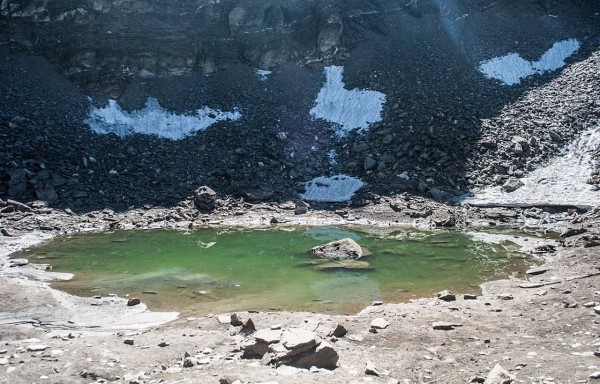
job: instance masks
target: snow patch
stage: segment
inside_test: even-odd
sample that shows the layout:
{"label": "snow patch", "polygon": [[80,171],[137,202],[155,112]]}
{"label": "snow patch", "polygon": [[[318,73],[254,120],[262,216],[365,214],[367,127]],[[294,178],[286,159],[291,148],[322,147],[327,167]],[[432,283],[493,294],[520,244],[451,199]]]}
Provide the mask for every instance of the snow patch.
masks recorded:
{"label": "snow patch", "polygon": [[156,98],[148,98],[144,109],[128,112],[121,108],[115,100],[109,100],[108,106],[101,108],[93,108],[84,122],[90,126],[95,133],[102,134],[114,133],[121,137],[137,133],[155,135],[174,140],[181,140],[193,132],[204,130],[216,122],[230,120],[237,120],[241,118],[241,114],[236,109],[232,112],[225,112],[205,107],[190,115],[178,114],[163,109]]}
{"label": "snow patch", "polygon": [[260,69],[256,71],[256,73],[259,77],[261,81],[263,81],[267,80],[268,76],[273,73],[271,72],[273,71],[264,70],[260,70]]}
{"label": "snow patch", "polygon": [[542,55],[538,61],[528,61],[524,59],[517,53],[512,53],[499,57],[480,62],[479,70],[488,78],[499,80],[506,85],[513,85],[517,84],[523,79],[530,76],[550,71],[554,71],[566,65],[564,60],[572,55],[579,50],[580,44],[578,40],[574,39],[570,39],[554,43],[552,47]]}
{"label": "snow patch", "polygon": [[299,195],[301,199],[309,201],[322,202],[342,202],[349,201],[357,190],[361,188],[364,184],[361,180],[356,178],[345,175],[336,175],[338,176],[326,177],[318,177],[304,184],[305,188],[305,192]]}
{"label": "snow patch", "polygon": [[371,123],[381,121],[381,114],[386,97],[385,94],[376,91],[356,89],[347,90],[343,81],[343,67],[339,66],[330,66],[325,68],[326,80],[324,85],[317,96],[314,107],[309,111],[312,116],[326,120],[337,125],[336,130],[336,134],[340,137],[345,137],[351,130],[359,129],[362,131],[367,129]]}
{"label": "snow patch", "polygon": [[510,193],[503,192],[500,186],[492,187],[476,192],[473,197],[462,198],[461,201],[472,205],[487,206],[523,206],[552,205],[586,207],[598,206],[600,202],[600,191],[586,182],[593,170],[593,162],[592,153],[600,144],[600,125],[585,132],[573,142],[569,146],[563,155],[552,160],[548,166],[538,169],[520,180],[525,184],[515,191]]}

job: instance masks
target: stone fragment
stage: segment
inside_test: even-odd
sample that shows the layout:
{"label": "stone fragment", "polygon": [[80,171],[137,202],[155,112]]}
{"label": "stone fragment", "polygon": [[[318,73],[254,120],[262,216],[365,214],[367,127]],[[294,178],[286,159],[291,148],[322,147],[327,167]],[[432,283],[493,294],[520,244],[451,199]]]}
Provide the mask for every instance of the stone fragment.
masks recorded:
{"label": "stone fragment", "polygon": [[484,384],[508,384],[513,383],[514,377],[507,372],[500,364],[496,364],[493,369],[489,372]]}
{"label": "stone fragment", "polygon": [[483,383],[485,382],[485,378],[478,376],[474,376],[469,379],[468,383]]}
{"label": "stone fragment", "polygon": [[187,357],[185,357],[183,361],[183,367],[186,368],[190,368],[195,366],[198,362],[196,358],[189,356]]}
{"label": "stone fragment", "polygon": [[255,332],[256,330],[255,326],[252,319],[250,317],[246,322],[242,324],[242,328],[240,329],[240,333],[247,335],[248,335]]}
{"label": "stone fragment", "polygon": [[371,328],[376,329],[383,329],[387,328],[390,324],[389,322],[382,318],[375,318],[371,323]]}
{"label": "stone fragment", "polygon": [[230,315],[230,324],[234,326],[242,326],[243,324],[243,322],[241,318],[238,314],[234,313]]}
{"label": "stone fragment", "polygon": [[593,309],[596,314],[600,314],[600,305],[597,306],[593,308]]}
{"label": "stone fragment", "polygon": [[373,362],[369,361],[366,362],[365,374],[367,375],[376,376],[380,376],[380,372],[379,371]]}
{"label": "stone fragment", "polygon": [[141,303],[140,299],[136,298],[132,298],[128,300],[127,305],[128,306],[135,306],[140,304]]}
{"label": "stone fragment", "polygon": [[169,343],[168,343],[164,341],[161,342],[157,345],[162,348],[169,346]]}
{"label": "stone fragment", "polygon": [[513,300],[514,298],[512,294],[504,293],[497,296],[497,298],[501,300]]}
{"label": "stone fragment", "polygon": [[600,379],[600,371],[597,371],[589,375],[589,378],[592,379]]}
{"label": "stone fragment", "polygon": [[513,192],[518,189],[524,185],[520,180],[515,177],[509,177],[509,178],[503,185],[501,189],[503,191],[508,193]]}
{"label": "stone fragment", "polygon": [[320,341],[315,333],[305,330],[297,328],[294,328],[289,330],[283,331],[281,338],[282,345],[286,348],[292,352],[287,355],[294,355],[302,353],[309,350],[318,344],[319,340]]}
{"label": "stone fragment", "polygon": [[0,366],[8,365],[9,364],[9,360],[6,358],[0,358]]}
{"label": "stone fragment", "polygon": [[462,324],[459,324],[447,322],[436,322],[432,323],[433,330],[452,330],[456,327],[462,326]]}
{"label": "stone fragment", "polygon": [[346,335],[347,334],[347,330],[343,325],[339,324],[336,323],[328,333],[327,335],[330,337],[335,337],[340,338]]}
{"label": "stone fragment", "polygon": [[33,344],[26,347],[26,350],[30,352],[38,352],[46,350],[48,348],[46,345],[38,344]]}
{"label": "stone fragment", "polygon": [[534,267],[536,268],[532,268],[526,271],[527,274],[530,275],[534,276],[535,275],[539,275],[544,273],[550,270],[552,268],[546,267]]}
{"label": "stone fragment", "polygon": [[342,260],[357,259],[363,256],[363,251],[359,244],[358,244],[353,240],[349,238],[345,238],[340,240],[332,242],[312,248],[310,251],[311,252],[325,258],[337,260]]}
{"label": "stone fragment", "polygon": [[561,233],[560,236],[562,238],[566,238],[570,237],[587,232],[587,229],[585,228],[569,228]]}
{"label": "stone fragment", "polygon": [[243,380],[241,376],[235,375],[225,375],[225,376],[219,379],[219,384],[232,384],[236,382],[243,382]]}
{"label": "stone fragment", "polygon": [[220,324],[230,324],[231,320],[231,316],[229,315],[220,315],[216,317],[218,318],[217,319]]}
{"label": "stone fragment", "polygon": [[333,369],[337,367],[337,363],[339,359],[339,355],[329,343],[323,341],[313,350],[301,355],[300,355],[290,364],[297,367],[309,368],[313,366],[320,368]]}
{"label": "stone fragment", "polygon": [[214,210],[216,208],[216,204],[217,196],[216,192],[207,186],[202,186],[195,191],[194,196],[194,201],[197,208],[201,210],[210,211]]}
{"label": "stone fragment", "polygon": [[445,301],[455,301],[456,299],[456,295],[450,291],[449,290],[445,290],[437,293],[439,294],[437,294],[438,299]]}
{"label": "stone fragment", "polygon": [[128,338],[127,338],[123,340],[124,344],[129,345],[134,345],[134,339]]}
{"label": "stone fragment", "polygon": [[476,300],[478,296],[470,294],[465,294],[463,297],[464,300]]}

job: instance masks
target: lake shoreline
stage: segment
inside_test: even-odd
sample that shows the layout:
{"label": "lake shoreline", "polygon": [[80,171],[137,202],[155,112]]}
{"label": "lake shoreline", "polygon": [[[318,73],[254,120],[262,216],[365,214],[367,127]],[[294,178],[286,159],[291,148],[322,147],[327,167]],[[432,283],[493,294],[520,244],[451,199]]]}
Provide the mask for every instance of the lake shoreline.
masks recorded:
{"label": "lake shoreline", "polygon": [[[597,210],[585,212],[556,210],[552,213],[534,209],[476,208],[465,206],[449,206],[418,198],[396,197],[358,208],[345,207],[331,210],[310,209],[303,215],[294,214],[294,204],[258,204],[230,210],[232,201],[221,201],[216,212],[198,215],[194,220],[174,220],[175,215],[190,215],[194,207],[156,208],[117,213],[107,210],[78,215],[62,211],[17,212],[1,217],[0,223],[10,236],[0,237],[2,294],[2,340],[7,343],[8,364],[0,374],[15,383],[36,381],[43,375],[57,382],[87,382],[84,370],[110,382],[180,380],[187,382],[216,382],[227,373],[238,375],[242,381],[262,382],[274,379],[279,383],[306,382],[358,382],[372,377],[377,383],[394,379],[423,380],[426,375],[443,382],[464,382],[475,376],[484,378],[497,362],[518,378],[548,376],[559,382],[568,382],[572,379],[586,380],[598,364],[596,338],[600,320],[590,303],[598,305],[598,248],[590,247],[600,227],[600,216]],[[346,326],[349,335],[337,339],[333,344],[341,359],[332,377],[328,372],[260,365],[260,361],[242,359],[239,350],[240,337],[234,326],[221,323],[218,315],[175,319],[176,314],[147,311],[143,304],[131,308],[123,298],[79,298],[51,289],[46,281],[52,274],[30,264],[10,267],[7,254],[59,235],[89,231],[159,228],[185,229],[217,226],[265,227],[274,225],[364,225],[400,228],[521,228],[529,230],[564,232],[566,228],[583,228],[587,232],[563,238],[555,244],[557,251],[544,254],[546,272],[530,276],[528,281],[515,279],[492,281],[482,285],[483,294],[474,300],[464,300],[460,294],[456,301],[447,302],[436,298],[414,300],[409,303],[385,303],[348,316],[301,312],[239,312],[240,317],[250,317],[259,329],[279,324],[285,329],[333,322]],[[208,347],[205,364],[187,368],[182,366],[184,352],[201,353]],[[31,337],[48,346],[43,352],[25,353]],[[369,325],[375,318],[384,318],[391,325],[372,334]],[[381,377],[364,375],[367,360],[377,365]],[[433,329],[432,324],[439,321],[458,325],[447,331]],[[56,364],[71,363],[58,373],[46,374]],[[427,217],[410,217],[420,210],[432,210]],[[77,361],[82,354],[90,356],[92,361]],[[573,327],[588,331],[563,333]],[[61,350],[62,354],[53,357],[49,350]],[[125,344],[124,338],[134,339],[134,345]],[[560,343],[553,342],[558,335],[566,341]],[[567,364],[573,368],[569,371],[562,369]],[[162,339],[168,346],[159,347]],[[542,219],[531,217],[536,212]],[[98,319],[111,319],[104,324]]]}

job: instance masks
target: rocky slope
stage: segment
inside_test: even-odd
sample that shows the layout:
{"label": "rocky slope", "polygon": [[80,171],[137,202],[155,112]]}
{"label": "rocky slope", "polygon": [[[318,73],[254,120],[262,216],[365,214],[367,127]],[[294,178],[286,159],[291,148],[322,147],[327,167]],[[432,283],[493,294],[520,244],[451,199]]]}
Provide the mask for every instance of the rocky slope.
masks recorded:
{"label": "rocky slope", "polygon": [[[544,163],[581,130],[599,124],[598,92],[599,4],[592,1],[475,1],[455,2],[439,0],[415,1],[191,1],[101,0],[0,2],[0,127],[0,198],[49,201],[53,206],[87,211],[107,207],[120,210],[133,206],[153,205],[174,206],[201,185],[209,185],[220,194],[252,200],[283,200],[297,196],[302,183],[317,176],[344,173],[359,177],[366,183],[353,203],[357,205],[405,191],[445,200],[479,186],[505,183],[510,176],[519,176]],[[123,137],[95,134],[84,122],[89,110],[112,98],[128,110],[140,110],[149,96],[157,99],[166,110],[185,115],[205,106],[229,111],[239,107],[243,119],[219,123],[177,142],[141,134]],[[324,66],[343,65],[345,89],[370,89],[385,94],[382,117],[365,132],[336,138],[328,122],[309,115],[324,80]],[[532,76],[511,87],[484,77],[477,67],[481,61],[517,51],[529,61],[540,57],[555,41],[576,38],[582,45],[563,70]],[[257,69],[274,71],[261,81]]]}

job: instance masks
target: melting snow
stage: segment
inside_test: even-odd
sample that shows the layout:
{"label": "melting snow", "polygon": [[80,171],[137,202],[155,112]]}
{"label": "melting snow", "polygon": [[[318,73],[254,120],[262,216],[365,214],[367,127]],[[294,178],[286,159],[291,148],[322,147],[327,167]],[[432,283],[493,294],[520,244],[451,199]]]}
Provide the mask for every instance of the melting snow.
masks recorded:
{"label": "melting snow", "polygon": [[263,81],[267,80],[268,76],[273,73],[271,72],[273,71],[264,70],[260,70],[260,69],[256,71],[256,73],[259,77],[261,81]]}
{"label": "melting snow", "polygon": [[343,81],[343,67],[339,66],[331,66],[325,68],[326,80],[318,95],[314,106],[309,113],[313,116],[337,124],[336,134],[341,137],[345,136],[349,131],[356,129],[366,130],[370,124],[381,120],[381,114],[386,97],[384,94],[376,91],[356,89],[348,90],[344,88],[345,84]]}
{"label": "melting snow", "polygon": [[236,109],[232,112],[223,112],[219,110],[214,110],[207,107],[197,110],[195,114],[186,115],[173,113],[162,108],[156,98],[148,98],[145,108],[132,112],[128,112],[121,108],[115,100],[109,100],[108,106],[101,108],[93,108],[84,122],[88,124],[95,133],[102,134],[114,133],[120,136],[125,136],[138,133],[158,136],[174,140],[180,140],[192,133],[202,130],[219,121],[232,120],[237,120],[241,118],[241,114]]}
{"label": "melting snow", "polygon": [[491,78],[499,80],[507,85],[514,85],[519,83],[522,79],[535,74],[541,74],[547,71],[554,71],[566,65],[564,60],[579,50],[580,44],[578,40],[574,39],[570,39],[557,42],[547,51],[541,57],[538,61],[528,61],[524,59],[517,53],[511,53],[504,56],[491,59],[480,63],[479,69],[487,78]]}
{"label": "melting snow", "polygon": [[592,151],[600,145],[600,127],[596,127],[585,132],[569,146],[565,154],[556,158],[547,166],[536,170],[521,180],[525,185],[515,191],[510,193],[503,192],[500,186],[488,188],[478,192],[472,197],[463,198],[462,201],[473,205],[487,206],[491,205],[510,206],[557,205],[588,207],[600,205],[600,190],[595,189],[592,185],[586,183],[593,169]]}
{"label": "melting snow", "polygon": [[359,179],[345,175],[336,175],[338,176],[326,177],[318,177],[304,184],[306,191],[302,194],[300,194],[300,198],[307,201],[326,202],[344,202],[350,200],[356,191],[362,187],[365,184]]}

